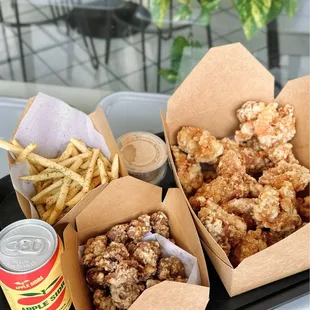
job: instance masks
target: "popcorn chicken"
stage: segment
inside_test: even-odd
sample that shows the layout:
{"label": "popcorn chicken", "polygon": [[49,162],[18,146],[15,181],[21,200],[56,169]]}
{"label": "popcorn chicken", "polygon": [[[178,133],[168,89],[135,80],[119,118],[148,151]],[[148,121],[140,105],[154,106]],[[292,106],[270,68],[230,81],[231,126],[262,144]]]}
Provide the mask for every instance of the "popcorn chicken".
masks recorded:
{"label": "popcorn chicken", "polygon": [[289,181],[293,186],[295,191],[300,191],[304,190],[307,185],[309,184],[310,180],[310,170],[298,164],[294,164],[288,163],[284,161],[280,161],[275,167],[264,171],[262,176],[259,179],[259,183],[264,185],[268,185],[273,187],[277,189],[280,189],[285,181]]}
{"label": "popcorn chicken", "polygon": [[255,229],[256,227],[256,223],[254,219],[253,218],[253,212],[254,206],[258,204],[258,199],[256,198],[236,198],[232,200],[221,205],[221,208],[227,212],[231,214],[234,214],[238,216],[243,218],[246,224],[248,229]]}
{"label": "popcorn chicken", "polygon": [[138,273],[139,265],[137,261],[133,260],[122,260],[118,265],[115,271],[114,272],[109,274],[106,278],[106,283],[109,285],[115,286],[119,286],[128,283],[138,283]]}
{"label": "popcorn chicken", "polygon": [[107,236],[111,241],[115,241],[116,242],[125,244],[126,243],[128,239],[127,230],[129,226],[128,222],[124,224],[116,225],[114,226],[108,231]]}
{"label": "popcorn chicken", "polygon": [[295,164],[299,164],[299,162],[295,157],[292,150],[293,147],[291,143],[285,143],[272,148],[266,150],[268,157],[274,164],[276,164],[281,161],[283,160],[287,162],[288,163]]}
{"label": "popcorn chicken", "polygon": [[183,263],[177,258],[173,256],[169,256],[171,257],[162,258],[160,259],[158,269],[158,276],[159,280],[163,280],[180,278],[184,279],[185,277],[185,271]]}
{"label": "popcorn chicken", "polygon": [[212,198],[214,203],[222,204],[231,200],[235,198],[241,198],[250,196],[257,197],[262,189],[262,186],[258,184],[256,180],[248,175],[244,174],[240,174],[236,173],[231,176],[220,176],[210,183],[203,185],[189,201],[192,207],[196,212],[206,205],[208,199]]}
{"label": "popcorn chicken", "polygon": [[151,215],[150,220],[153,232],[156,233],[157,233],[165,237],[165,238],[169,238],[170,237],[170,233],[169,222],[168,218],[165,213],[161,212],[163,211],[159,211],[152,214]]}
{"label": "popcorn chicken", "polygon": [[177,139],[179,148],[190,156],[194,158],[198,163],[212,163],[216,162],[218,156],[220,156],[223,152],[223,147],[220,142],[215,139],[207,130],[203,130],[199,128],[191,127],[182,127],[177,135]]}
{"label": "popcorn chicken", "polygon": [[133,258],[143,267],[139,269],[139,278],[141,281],[145,281],[151,277],[154,276],[157,270],[156,268],[157,262],[161,253],[159,243],[156,241],[151,241],[149,242],[139,242],[136,246],[135,250],[133,253]]}
{"label": "popcorn chicken", "polygon": [[242,105],[242,107],[237,110],[237,118],[239,119],[240,123],[244,123],[248,121],[257,119],[257,117],[264,109],[266,105],[264,102],[248,101]]}
{"label": "popcorn chicken", "polygon": [[282,185],[282,187],[278,190],[270,186],[265,186],[263,190],[258,199],[259,203],[254,206],[254,216],[255,220],[259,222],[263,227],[268,228],[275,231],[281,231],[292,232],[296,230],[301,224],[301,219],[296,210],[296,194],[294,190],[293,186],[290,182],[286,181]]}
{"label": "popcorn chicken", "polygon": [[229,150],[224,152],[224,154],[220,157],[218,165],[216,169],[216,171],[218,175],[227,176],[231,176],[237,173],[242,174],[246,172],[245,164],[244,166],[240,153],[232,150]]}
{"label": "popcorn chicken", "polygon": [[107,246],[107,237],[104,235],[103,235],[96,236],[98,237],[88,239],[85,246],[84,255],[89,254],[93,254],[96,256],[97,256],[103,253],[105,250]]}
{"label": "popcorn chicken", "polygon": [[186,154],[181,151],[176,145],[171,147],[174,157],[178,175],[182,186],[185,192],[185,193],[189,194],[198,189],[202,185],[203,181],[203,177],[200,164],[196,162],[192,159],[187,159]]}
{"label": "popcorn chicken", "polygon": [[117,267],[120,262],[129,258],[129,254],[126,248],[123,244],[114,242],[113,243],[112,241],[103,254],[95,258],[94,261],[93,266],[99,267],[103,269],[107,272],[113,272]]}
{"label": "popcorn chicken", "polygon": [[103,290],[98,289],[94,292],[93,297],[93,302],[96,310],[116,310],[116,306],[113,303],[111,296],[107,296],[106,292]]}
{"label": "popcorn chicken", "polygon": [[86,280],[89,285],[94,288],[99,288],[104,286],[105,284],[105,275],[103,270],[99,268],[92,268],[88,270],[87,271],[86,276]]}
{"label": "popcorn chicken", "polygon": [[242,239],[236,246],[233,250],[231,260],[233,264],[235,267],[239,264],[246,258],[266,248],[267,248],[266,237],[262,232],[261,229],[256,229],[256,231],[251,231],[253,230],[248,231],[247,233]]}
{"label": "popcorn chicken", "polygon": [[244,236],[246,235],[247,227],[243,219],[233,214],[229,214],[223,209],[211,200],[209,199],[204,207],[199,211],[198,216],[201,222],[206,228],[218,244],[220,245],[227,255],[229,255],[231,248],[237,245]]}
{"label": "popcorn chicken", "polygon": [[144,289],[144,287],[135,283],[126,283],[119,286],[114,286],[113,284],[110,288],[111,297],[115,306],[119,309],[128,309],[139,296],[142,292]]}
{"label": "popcorn chicken", "polygon": [[146,214],[139,216],[138,218],[131,221],[127,230],[127,234],[130,239],[137,243],[138,242],[143,238],[146,233],[151,232],[150,216]]}

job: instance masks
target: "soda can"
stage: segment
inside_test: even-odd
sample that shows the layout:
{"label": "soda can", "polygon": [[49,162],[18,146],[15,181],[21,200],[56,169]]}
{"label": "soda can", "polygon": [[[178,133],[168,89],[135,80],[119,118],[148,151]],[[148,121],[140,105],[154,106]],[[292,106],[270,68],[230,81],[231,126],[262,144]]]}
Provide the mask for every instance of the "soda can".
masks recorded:
{"label": "soda can", "polygon": [[44,221],[33,219],[26,219],[15,222],[4,229],[0,232],[0,284],[11,308],[15,310],[37,310],[41,309],[54,310],[66,310],[70,308],[71,304],[70,292],[65,284],[61,268],[60,258],[63,251],[63,245],[61,240],[52,227]]}

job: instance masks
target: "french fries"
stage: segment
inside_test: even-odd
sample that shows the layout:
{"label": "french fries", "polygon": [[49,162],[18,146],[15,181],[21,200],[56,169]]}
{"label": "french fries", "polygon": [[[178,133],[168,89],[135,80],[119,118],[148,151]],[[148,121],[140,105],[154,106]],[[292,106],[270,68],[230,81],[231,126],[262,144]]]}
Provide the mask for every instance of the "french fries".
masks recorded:
{"label": "french fries", "polygon": [[16,161],[26,162],[30,174],[19,178],[26,182],[32,182],[36,190],[35,195],[30,198],[36,209],[40,218],[53,225],[62,218],[90,191],[101,184],[105,184],[119,177],[119,158],[117,153],[111,162],[103,155],[99,149],[92,148],[88,148],[83,141],[72,138],[65,149],[59,157],[49,159],[34,153],[37,144],[31,143],[24,148],[17,140],[13,139],[11,143],[5,141],[0,139],[0,148],[4,149],[14,154]]}

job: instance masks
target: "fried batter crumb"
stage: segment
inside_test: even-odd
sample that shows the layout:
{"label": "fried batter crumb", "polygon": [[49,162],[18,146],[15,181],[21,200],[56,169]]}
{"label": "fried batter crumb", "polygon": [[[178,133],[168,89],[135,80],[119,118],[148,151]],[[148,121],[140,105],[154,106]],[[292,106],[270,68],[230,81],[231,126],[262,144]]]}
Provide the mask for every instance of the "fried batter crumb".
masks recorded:
{"label": "fried batter crumb", "polygon": [[113,303],[111,296],[107,296],[105,291],[98,289],[94,292],[93,297],[93,302],[96,310],[116,310],[116,306]]}
{"label": "fried batter crumb", "polygon": [[185,278],[185,271],[183,263],[176,257],[172,256],[164,258],[160,258],[158,269],[158,276],[159,280],[163,280],[179,278]]}
{"label": "fried batter crumb", "polygon": [[165,238],[169,238],[170,234],[169,223],[168,218],[164,212],[160,211],[159,211],[152,214],[150,219],[153,232],[156,233],[157,233],[165,237]]}
{"label": "fried batter crumb", "polygon": [[131,221],[127,230],[127,234],[130,239],[137,243],[138,242],[143,238],[146,233],[151,232],[150,216],[146,214],[139,216],[138,218]]}

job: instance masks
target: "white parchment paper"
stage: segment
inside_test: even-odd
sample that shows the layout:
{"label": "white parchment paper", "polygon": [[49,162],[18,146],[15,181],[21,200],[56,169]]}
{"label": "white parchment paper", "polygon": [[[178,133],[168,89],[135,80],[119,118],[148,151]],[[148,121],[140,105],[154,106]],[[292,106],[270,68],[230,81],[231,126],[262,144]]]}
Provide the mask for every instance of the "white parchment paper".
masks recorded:
{"label": "white parchment paper", "polygon": [[[24,147],[30,143],[34,142],[39,146],[35,149],[35,153],[50,158],[56,157],[64,151],[71,138],[75,138],[83,140],[88,147],[99,148],[107,158],[110,158],[110,152],[103,136],[97,131],[88,115],[78,110],[71,107],[67,104],[60,100],[42,93],[38,93],[32,105],[24,117],[19,126],[15,135],[15,139]],[[29,175],[28,169],[25,163],[19,163],[12,166],[10,172],[11,177],[14,188],[30,201],[31,209],[31,218],[38,218],[38,215],[29,198],[34,194],[34,187],[31,182],[23,181],[19,179],[20,176]]]}
{"label": "white parchment paper", "polygon": [[[201,285],[201,281],[198,262],[196,258],[192,255],[179,247],[161,235],[157,234],[147,233],[141,241],[155,241],[159,242],[161,251],[161,257],[165,257],[174,256],[178,258],[183,263],[185,270],[185,274],[188,279],[187,283],[192,284]],[[85,247],[85,245],[81,245],[79,248],[79,256],[80,262],[82,265],[82,258]]]}

